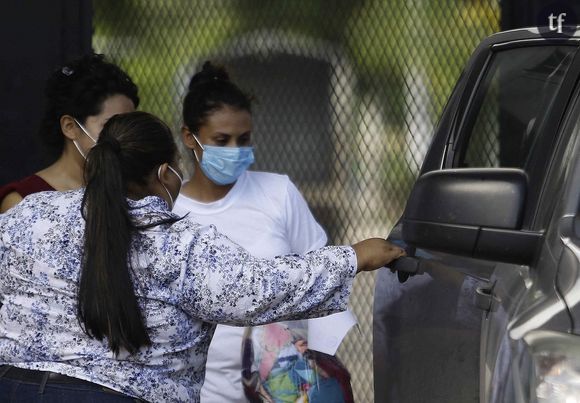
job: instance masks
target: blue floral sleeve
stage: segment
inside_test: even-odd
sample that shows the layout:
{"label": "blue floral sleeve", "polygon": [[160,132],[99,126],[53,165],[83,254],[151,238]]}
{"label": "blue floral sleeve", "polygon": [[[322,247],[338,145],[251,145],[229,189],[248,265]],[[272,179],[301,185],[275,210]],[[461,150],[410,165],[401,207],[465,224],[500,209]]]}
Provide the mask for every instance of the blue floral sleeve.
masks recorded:
{"label": "blue floral sleeve", "polygon": [[[88,337],[80,325],[77,315],[77,296],[84,242],[84,220],[81,214],[82,189],[69,192],[47,192],[30,195],[8,212],[0,215],[0,297],[3,304],[0,310],[0,363],[42,371],[52,371],[96,383],[120,392],[154,402],[198,402],[205,369],[207,349],[215,327],[210,321],[243,325],[304,316],[324,315],[345,309],[356,267],[354,251],[348,247],[331,247],[302,256],[284,256],[270,261],[255,259],[212,227],[203,227],[188,216],[171,224],[162,224],[133,232],[130,257],[133,284],[152,344],[131,355],[125,352],[116,357],[111,352],[106,341]],[[172,216],[164,200],[154,195],[138,200],[128,200],[131,217],[138,226],[154,223]]]}
{"label": "blue floral sleeve", "polygon": [[255,325],[284,320],[323,316],[345,310],[356,271],[356,256],[352,247],[340,246],[325,247],[302,256],[296,255],[279,256],[271,260],[254,258],[242,248],[216,231],[214,226],[199,229],[203,232],[191,246],[184,280],[181,306],[191,315],[205,321],[241,326]]}

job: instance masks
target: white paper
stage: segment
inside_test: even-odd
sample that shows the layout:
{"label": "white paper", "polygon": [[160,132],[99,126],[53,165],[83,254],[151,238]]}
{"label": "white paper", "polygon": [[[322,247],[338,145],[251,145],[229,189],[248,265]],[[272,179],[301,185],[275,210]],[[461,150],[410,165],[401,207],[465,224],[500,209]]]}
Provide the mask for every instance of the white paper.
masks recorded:
{"label": "white paper", "polygon": [[335,355],[338,348],[348,332],[357,322],[353,314],[349,310],[320,318],[308,319],[308,348],[314,350],[322,352],[331,355]]}

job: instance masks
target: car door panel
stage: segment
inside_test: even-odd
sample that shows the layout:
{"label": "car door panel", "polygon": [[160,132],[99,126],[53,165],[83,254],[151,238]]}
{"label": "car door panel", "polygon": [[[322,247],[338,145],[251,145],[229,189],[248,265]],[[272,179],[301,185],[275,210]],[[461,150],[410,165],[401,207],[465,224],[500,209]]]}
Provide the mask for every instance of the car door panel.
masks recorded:
{"label": "car door panel", "polygon": [[[482,311],[474,304],[474,297],[477,288],[488,286],[487,280],[495,268],[493,263],[422,249],[413,252],[423,274],[410,277],[405,283],[400,283],[397,276],[387,269],[379,272],[376,279],[374,314],[375,321],[374,332],[375,347],[374,352],[375,372],[387,375],[375,381],[376,402],[421,402],[429,395],[429,402],[440,402],[459,401],[463,402],[478,401],[479,370],[478,366],[479,344]],[[404,246],[400,234],[400,225],[392,231],[389,240]]]}

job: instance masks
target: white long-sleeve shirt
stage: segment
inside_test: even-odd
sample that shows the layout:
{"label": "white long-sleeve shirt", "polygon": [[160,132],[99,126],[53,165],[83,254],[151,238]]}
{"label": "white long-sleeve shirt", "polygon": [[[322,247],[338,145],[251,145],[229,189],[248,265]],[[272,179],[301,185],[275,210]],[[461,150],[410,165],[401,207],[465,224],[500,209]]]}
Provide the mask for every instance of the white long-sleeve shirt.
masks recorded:
{"label": "white long-sleeve shirt", "polygon": [[[80,207],[83,189],[69,192],[43,192],[32,195],[0,217],[0,334],[0,363],[38,370],[51,371],[94,382],[129,395],[155,402],[198,402],[208,345],[216,323],[245,326],[283,320],[320,316],[345,310],[356,270],[356,256],[351,247],[327,247],[303,256],[283,256],[270,260],[256,259],[211,226],[202,226],[194,222],[195,217],[187,217],[171,225],[161,225],[135,234],[132,243],[132,265],[134,286],[152,343],[132,356],[125,354],[115,357],[107,347],[107,342],[89,338],[82,330],[77,319],[77,286],[79,278],[84,228]],[[138,223],[154,221],[170,213],[165,202],[157,197],[147,197],[138,201],[130,201],[132,218]]]}
{"label": "white long-sleeve shirt", "polygon": [[[180,215],[189,213],[197,221],[205,225],[214,224],[218,230],[243,247],[254,256],[260,258],[270,258],[291,253],[303,254],[326,245],[327,237],[321,226],[317,223],[304,199],[296,187],[286,175],[252,171],[245,171],[223,199],[208,203],[204,203],[188,198],[182,194],[176,199],[174,211]],[[244,403],[248,401],[244,393],[242,378],[242,352],[243,338],[246,328],[218,324],[209,347],[204,384],[201,390],[201,403]],[[297,322],[282,322],[290,328],[307,329],[307,320]],[[268,345],[254,347],[254,353],[260,354]]]}

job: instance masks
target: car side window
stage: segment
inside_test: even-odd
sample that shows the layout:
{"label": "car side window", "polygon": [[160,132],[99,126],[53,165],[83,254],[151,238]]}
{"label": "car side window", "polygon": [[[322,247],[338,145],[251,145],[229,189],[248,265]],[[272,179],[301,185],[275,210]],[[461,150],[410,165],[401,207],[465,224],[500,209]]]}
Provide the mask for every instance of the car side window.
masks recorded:
{"label": "car side window", "polygon": [[571,64],[576,48],[571,46],[531,46],[527,47],[496,51],[490,59],[487,71],[474,95],[472,104],[463,124],[453,163],[454,167],[514,167],[526,170],[534,164],[538,153],[544,153],[548,150],[541,150],[541,134],[554,135],[556,130],[544,130],[546,119],[552,108],[558,91]]}

